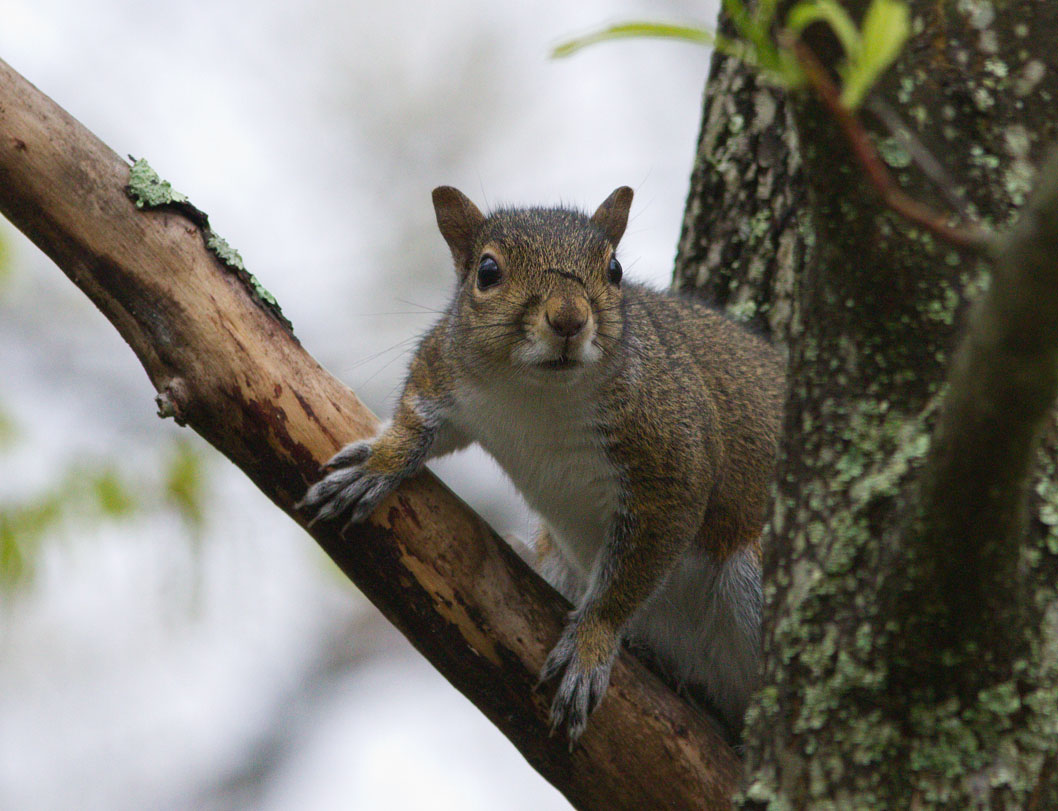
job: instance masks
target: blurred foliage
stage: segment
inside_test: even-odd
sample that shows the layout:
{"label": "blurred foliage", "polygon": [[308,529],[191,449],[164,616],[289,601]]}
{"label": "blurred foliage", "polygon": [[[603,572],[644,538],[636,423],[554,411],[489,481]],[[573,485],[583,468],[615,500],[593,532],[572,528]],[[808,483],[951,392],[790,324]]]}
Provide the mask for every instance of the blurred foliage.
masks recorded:
{"label": "blurred foliage", "polygon": [[10,447],[14,444],[17,434],[14,421],[7,413],[0,409],[0,452]]}
{"label": "blurred foliage", "polygon": [[[187,531],[188,541],[197,542],[205,523],[204,498],[207,474],[203,452],[194,440],[181,436],[161,451],[156,469],[144,476],[141,466],[124,465],[119,459],[75,459],[53,472],[50,482],[36,492],[14,499],[0,500],[0,598],[14,595],[31,585],[45,549],[51,544],[73,538],[100,524],[131,521],[149,514],[167,513],[178,516]],[[0,221],[0,298],[15,274],[12,232],[5,230],[5,224]],[[21,438],[18,424],[0,403],[0,465],[6,464],[4,457],[16,449]]]}
{"label": "blurred foliage", "polygon": [[[155,471],[144,476],[141,466],[124,465],[119,459],[75,459],[53,472],[50,482],[35,492],[16,499],[0,500],[0,598],[14,595],[31,586],[43,552],[50,544],[76,537],[88,529],[104,524],[131,521],[149,514],[167,513],[178,516],[186,528],[189,541],[198,541],[205,522],[204,498],[207,473],[202,449],[191,439],[181,436],[161,451]],[[0,465],[6,464],[4,457],[16,449],[21,438],[17,421],[0,405]],[[0,224],[0,297],[15,272],[12,235]]]}
{"label": "blurred foliage", "polygon": [[[128,520],[152,511],[171,510],[182,518],[192,538],[196,537],[204,522],[203,497],[206,473],[202,454],[186,439],[180,438],[168,450],[156,480],[120,468],[114,461],[91,462],[82,460],[73,462],[57,474],[52,484],[28,498],[16,502],[0,503],[0,595],[11,595],[31,584],[40,555],[47,544],[84,528],[102,523]],[[0,437],[7,435],[7,447],[13,444],[16,432],[11,420],[0,415]]]}
{"label": "blurred foliage", "polygon": [[176,442],[166,468],[164,487],[166,502],[181,515],[189,529],[196,532],[201,529],[204,523],[203,498],[205,475],[202,455],[185,438]]}
{"label": "blurred foliage", "polygon": [[776,24],[777,0],[760,0],[750,9],[740,0],[722,0],[722,4],[738,34],[736,39],[726,38],[703,26],[670,24],[645,21],[619,23],[560,44],[552,52],[553,57],[565,57],[596,43],[631,37],[654,37],[676,39],[709,45],[756,67],[770,82],[789,89],[804,87],[808,82],[790,42],[809,25],[818,22],[829,26],[844,49],[844,59],[837,69],[842,80],[841,103],[850,110],[856,109],[882,74],[896,58],[910,32],[909,8],[902,0],[871,0],[860,29],[837,0],[802,0],[791,8],[782,27]]}

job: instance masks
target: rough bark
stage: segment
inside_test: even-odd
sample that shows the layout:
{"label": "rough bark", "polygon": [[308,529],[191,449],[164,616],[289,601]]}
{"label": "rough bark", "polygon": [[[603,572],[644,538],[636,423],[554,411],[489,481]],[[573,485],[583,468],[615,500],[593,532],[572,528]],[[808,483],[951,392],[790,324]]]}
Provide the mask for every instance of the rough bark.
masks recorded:
{"label": "rough bark", "polygon": [[761,81],[754,70],[736,59],[714,52],[704,97],[702,122],[675,266],[674,287],[725,308],[733,317],[751,322],[783,347],[800,323],[794,287],[796,275],[805,262],[807,247],[801,219],[806,205],[806,193],[799,151],[785,92]]}
{"label": "rough bark", "polygon": [[[1053,417],[1039,438],[1039,403],[1051,405],[1053,366],[1035,352],[1047,343],[1029,335],[997,342],[1011,357],[994,365],[989,383],[978,370],[979,344],[967,369],[948,368],[970,304],[990,285],[992,268],[898,221],[871,194],[829,115],[805,93],[790,98],[790,118],[775,117],[775,141],[799,150],[803,169],[777,199],[808,202],[781,234],[752,242],[753,222],[775,223],[771,203],[737,186],[737,177],[754,179],[771,168],[742,120],[724,130],[714,111],[746,115],[757,92],[746,79],[727,80],[722,59],[710,79],[737,98],[708,100],[680,260],[698,268],[698,285],[736,315],[765,311],[772,334],[789,344],[791,382],[775,509],[766,542],[765,684],[749,717],[744,805],[753,808],[1058,807],[1056,796],[1058,571],[1056,447]],[[877,91],[940,160],[956,186],[943,194],[923,176],[897,138],[866,116],[885,161],[904,189],[942,209],[952,193],[967,200],[966,211],[996,229],[1006,228],[1024,203],[1047,145],[1056,137],[1058,11],[1052,3],[912,3],[914,37]],[[795,246],[798,232],[806,241],[782,286],[765,269],[785,235]],[[833,66],[835,45],[818,28],[809,32],[817,52]],[[712,206],[723,220],[703,229],[693,219]],[[987,431],[974,429],[975,409],[989,402]],[[988,400],[968,394],[967,384],[987,387]],[[1034,453],[1031,475],[1016,468]],[[1053,296],[1049,289],[1033,303],[1042,308]],[[702,242],[711,227],[719,242]],[[866,3],[849,3],[857,17]]]}
{"label": "rough bark", "polygon": [[[5,64],[0,61],[0,211],[49,255],[113,323],[140,359],[158,393],[162,410],[195,429],[244,471],[276,505],[304,525],[292,506],[318,474],[318,466],[346,442],[372,434],[377,422],[352,393],[316,363],[253,288],[206,247],[201,218],[182,205],[139,211],[128,196],[129,165]],[[317,526],[310,532],[335,562],[432,663],[513,741],[532,765],[580,808],[660,807],[726,807],[739,770],[737,758],[710,725],[626,654],[617,662],[608,694],[572,753],[562,737],[548,737],[548,694],[533,690],[539,668],[562,627],[566,606],[483,522],[428,473],[411,479],[366,523],[340,537],[335,527]]]}

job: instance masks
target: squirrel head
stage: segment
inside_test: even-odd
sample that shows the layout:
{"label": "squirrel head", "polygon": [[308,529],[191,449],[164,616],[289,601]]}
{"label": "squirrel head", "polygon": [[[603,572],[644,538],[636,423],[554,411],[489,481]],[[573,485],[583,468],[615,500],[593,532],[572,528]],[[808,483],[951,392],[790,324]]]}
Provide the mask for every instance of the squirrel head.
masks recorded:
{"label": "squirrel head", "polygon": [[510,372],[524,379],[562,379],[570,382],[588,370],[603,368],[607,360],[616,358],[623,331],[621,280],[623,270],[614,253],[625,230],[633,194],[629,186],[616,189],[591,216],[566,208],[503,208],[486,216],[456,188],[443,186],[432,191],[438,226],[452,253],[459,287],[452,311],[455,346],[466,366],[484,373]]}

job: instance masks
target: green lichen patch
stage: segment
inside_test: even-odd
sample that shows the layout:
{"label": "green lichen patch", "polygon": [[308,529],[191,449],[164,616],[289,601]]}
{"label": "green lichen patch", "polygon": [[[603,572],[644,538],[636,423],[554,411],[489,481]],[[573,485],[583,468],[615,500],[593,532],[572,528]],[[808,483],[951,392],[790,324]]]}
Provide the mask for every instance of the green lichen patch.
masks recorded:
{"label": "green lichen patch", "polygon": [[757,303],[753,300],[746,300],[733,303],[726,308],[727,313],[733,318],[738,321],[748,322],[757,314]]}
{"label": "green lichen patch", "polygon": [[[986,785],[998,808],[1022,808],[1035,788],[1047,758],[1054,756],[1058,734],[1058,680],[1054,663],[1058,656],[1058,607],[1050,611],[1053,620],[1030,646],[1035,649],[1011,671],[1002,669],[975,694],[960,699],[929,680],[915,679],[902,638],[920,636],[911,623],[878,613],[880,604],[902,597],[907,584],[922,575],[911,557],[895,578],[861,577],[863,571],[878,573],[888,541],[878,535],[877,511],[897,502],[928,451],[931,430],[943,389],[917,414],[903,413],[887,400],[855,399],[842,404],[826,401],[815,416],[841,444],[816,455],[810,474],[801,479],[798,497],[780,497],[782,514],[793,517],[786,538],[796,558],[787,583],[769,591],[768,605],[778,618],[768,637],[770,675],[746,722],[753,730],[786,728],[782,751],[803,761],[804,808],[898,808],[914,795],[927,807],[972,807]],[[936,665],[953,673],[991,673],[992,660],[975,645],[954,646]],[[745,796],[759,807],[779,807],[787,792],[762,769],[756,768]],[[1053,462],[1033,492],[1045,506],[1058,499]],[[848,790],[848,801],[835,803],[834,786]],[[1050,515],[1040,506],[1036,515]]]}
{"label": "green lichen patch", "polygon": [[927,452],[930,444],[930,427],[938,401],[935,396],[921,414],[909,416],[891,408],[887,401],[866,399],[853,402],[846,408],[847,420],[840,434],[846,443],[843,452],[834,460],[829,490],[850,494],[852,504],[860,508],[877,499],[895,496],[901,483],[907,475],[917,469]]}
{"label": "green lichen patch", "polygon": [[149,209],[170,207],[184,214],[199,228],[206,246],[244,285],[255,300],[284,326],[288,331],[293,332],[291,323],[283,314],[275,297],[247,269],[239,252],[211,228],[206,214],[191,204],[187,196],[175,190],[169,182],[162,179],[144,158],[133,161],[126,191],[139,209]]}
{"label": "green lichen patch", "polygon": [[[1002,788],[1009,801],[1002,807],[1023,807],[1024,800],[1036,787],[1045,758],[1054,754],[1056,734],[1055,670],[1042,656],[1035,655],[1019,663],[1017,678],[997,682],[979,691],[974,701],[962,702],[952,696],[942,701],[932,701],[925,697],[912,706],[909,716],[908,764],[914,789],[931,802],[952,803],[971,795],[984,779],[992,789]],[[969,658],[961,666],[981,666],[978,656]]]}
{"label": "green lichen patch", "polygon": [[247,270],[238,251],[233,248],[221,237],[214,232],[209,230],[206,243],[209,249],[229,267],[240,274],[245,274],[245,280],[251,287],[255,296],[278,312],[279,306],[275,298],[259,281],[254,275]]}
{"label": "green lichen patch", "polygon": [[206,241],[207,247],[219,258],[227,265],[233,269],[248,272],[238,251],[231,247],[228,242],[211,230]]}
{"label": "green lichen patch", "polygon": [[126,189],[138,208],[153,208],[166,205],[189,203],[187,196],[175,190],[169,182],[162,179],[148,163],[144,158],[135,161],[130,170],[129,183]]}
{"label": "green lichen patch", "polygon": [[912,159],[910,154],[902,141],[894,137],[888,137],[879,141],[877,146],[879,153],[886,164],[894,168],[905,168],[911,165]]}

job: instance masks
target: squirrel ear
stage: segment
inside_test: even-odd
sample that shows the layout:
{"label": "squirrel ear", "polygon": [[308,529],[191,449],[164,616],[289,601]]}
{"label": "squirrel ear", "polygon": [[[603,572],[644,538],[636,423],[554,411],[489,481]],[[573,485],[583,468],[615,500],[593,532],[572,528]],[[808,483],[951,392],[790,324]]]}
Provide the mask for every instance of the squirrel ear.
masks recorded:
{"label": "squirrel ear", "polygon": [[618,244],[625,230],[634,192],[630,187],[623,186],[618,188],[603,202],[592,216],[590,221],[603,231],[614,247]]}
{"label": "squirrel ear", "polygon": [[452,186],[440,186],[433,190],[432,197],[439,230],[449,246],[459,275],[464,275],[473,259],[472,253],[476,237],[486,218],[470,199]]}

